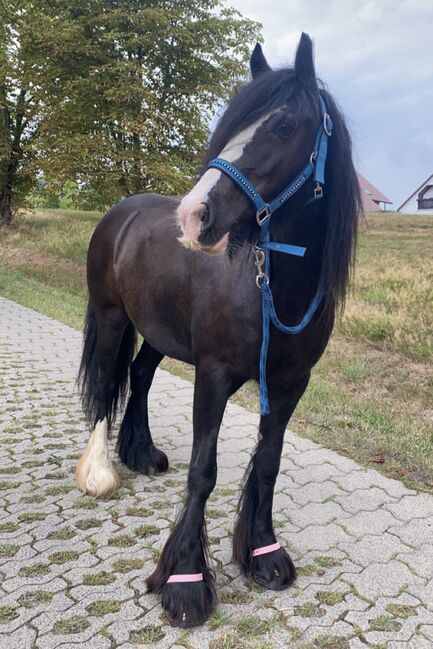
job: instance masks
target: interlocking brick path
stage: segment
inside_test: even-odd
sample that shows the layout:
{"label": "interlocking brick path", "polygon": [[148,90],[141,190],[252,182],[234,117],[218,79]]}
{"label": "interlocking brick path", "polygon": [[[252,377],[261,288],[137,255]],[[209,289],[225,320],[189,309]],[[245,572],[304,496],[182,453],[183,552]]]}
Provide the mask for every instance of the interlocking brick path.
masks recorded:
{"label": "interlocking brick path", "polygon": [[168,453],[171,469],[165,476],[145,477],[121,468],[122,488],[107,502],[85,497],[75,488],[73,470],[89,436],[74,387],[82,336],[65,325],[0,298],[1,363],[0,482],[0,648],[5,649],[55,648],[126,649],[153,642],[159,647],[190,647],[219,649],[281,647],[425,649],[433,646],[433,497],[407,489],[399,482],[386,478],[288,431],[275,500],[274,515],[279,540],[290,550],[300,573],[295,586],[281,593],[265,592],[244,579],[230,560],[230,547],[239,483],[256,439],[258,417],[233,404],[228,406],[220,436],[218,484],[209,502],[207,516],[212,560],[221,601],[216,616],[203,628],[187,632],[172,628],[163,617],[157,596],[146,595],[144,579],[152,570],[182,499],[190,453],[192,385],[162,370],[157,373],[151,393],[151,424],[156,443]]}

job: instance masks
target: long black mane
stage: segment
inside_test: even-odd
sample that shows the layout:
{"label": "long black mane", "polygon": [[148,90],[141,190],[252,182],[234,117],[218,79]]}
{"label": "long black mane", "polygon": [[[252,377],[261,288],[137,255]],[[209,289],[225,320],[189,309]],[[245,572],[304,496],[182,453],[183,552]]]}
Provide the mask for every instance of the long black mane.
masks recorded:
{"label": "long black mane", "polygon": [[[327,221],[327,232],[324,246],[322,264],[322,278],[325,284],[326,300],[329,305],[343,307],[355,255],[356,237],[358,217],[362,210],[359,186],[352,159],[352,147],[350,135],[342,113],[329,92],[320,84],[319,91],[327,106],[333,122],[333,133],[330,139],[325,173],[326,181],[324,196],[325,217]],[[231,138],[267,113],[289,102],[296,113],[306,115],[319,115],[317,88],[311,88],[300,83],[293,68],[285,68],[263,74],[243,87],[230,101],[212,136],[201,166],[201,173],[205,172],[208,162],[219,155]],[[300,161],[299,171],[305,165],[307,161]]]}

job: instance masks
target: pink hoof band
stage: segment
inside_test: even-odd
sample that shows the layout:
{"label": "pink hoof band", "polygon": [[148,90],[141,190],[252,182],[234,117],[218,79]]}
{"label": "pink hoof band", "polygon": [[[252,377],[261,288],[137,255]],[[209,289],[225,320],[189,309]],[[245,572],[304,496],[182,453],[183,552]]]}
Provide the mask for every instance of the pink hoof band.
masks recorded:
{"label": "pink hoof band", "polygon": [[258,548],[252,551],[252,556],[254,557],[262,555],[273,552],[281,548],[280,543],[276,542],[276,543]]}
{"label": "pink hoof band", "polygon": [[196,573],[194,574],[175,574],[170,576],[166,583],[186,583],[199,582],[203,581],[203,573]]}

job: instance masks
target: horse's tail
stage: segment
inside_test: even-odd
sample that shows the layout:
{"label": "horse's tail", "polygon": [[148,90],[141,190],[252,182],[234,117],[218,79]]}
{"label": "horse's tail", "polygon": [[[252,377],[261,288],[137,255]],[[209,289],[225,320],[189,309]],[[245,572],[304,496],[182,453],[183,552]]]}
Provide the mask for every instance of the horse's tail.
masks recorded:
{"label": "horse's tail", "polygon": [[129,378],[129,369],[133,358],[136,345],[136,332],[133,324],[129,319],[120,341],[113,340],[113,355],[117,354],[113,364],[114,369],[109,380],[110,388],[103,390],[104,394],[100,394],[101,386],[101,381],[97,350],[97,334],[98,326],[94,307],[91,298],[89,298],[83,334],[84,334],[82,356],[78,376],[78,384],[80,389],[83,409],[91,426],[94,426],[101,417],[107,417],[109,429],[115,419],[118,407],[123,405],[128,390]]}

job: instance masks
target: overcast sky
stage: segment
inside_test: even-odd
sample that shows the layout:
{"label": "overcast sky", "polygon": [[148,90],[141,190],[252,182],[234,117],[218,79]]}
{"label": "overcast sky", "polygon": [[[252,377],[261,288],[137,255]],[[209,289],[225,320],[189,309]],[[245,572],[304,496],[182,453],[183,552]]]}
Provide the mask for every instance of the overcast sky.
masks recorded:
{"label": "overcast sky", "polygon": [[228,0],[229,4],[239,10],[245,16],[263,23],[264,51],[269,63],[275,67],[293,63],[295,50],[302,30],[309,33],[315,43],[316,74],[324,81],[348,117],[354,143],[356,165],[358,169],[394,203],[394,209],[433,172],[433,0]]}

